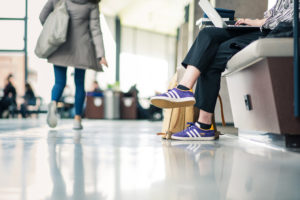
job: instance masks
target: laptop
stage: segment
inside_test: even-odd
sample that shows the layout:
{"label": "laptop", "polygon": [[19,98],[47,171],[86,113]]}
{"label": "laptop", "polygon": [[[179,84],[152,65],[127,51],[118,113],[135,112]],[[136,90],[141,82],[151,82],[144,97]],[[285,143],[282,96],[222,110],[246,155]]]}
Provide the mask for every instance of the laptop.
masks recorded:
{"label": "laptop", "polygon": [[224,20],[223,20],[219,14],[215,9],[210,3],[208,0],[199,0],[199,5],[212,22],[213,23],[215,27],[229,29],[248,29],[246,30],[253,29],[260,29],[260,27],[256,27],[247,25],[227,25]]}

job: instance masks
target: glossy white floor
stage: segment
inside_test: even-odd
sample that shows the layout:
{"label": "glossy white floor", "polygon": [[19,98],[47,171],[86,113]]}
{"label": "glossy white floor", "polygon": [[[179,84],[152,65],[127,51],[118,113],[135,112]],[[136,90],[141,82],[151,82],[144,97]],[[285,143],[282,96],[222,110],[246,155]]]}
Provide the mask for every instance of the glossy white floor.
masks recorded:
{"label": "glossy white floor", "polygon": [[72,199],[83,200],[87,199],[96,200],[198,200],[229,199],[233,200],[260,199],[264,200],[271,199],[285,200],[300,199],[300,154],[291,152],[244,140],[235,136],[226,135],[221,137],[219,141],[209,142],[188,142],[164,141],[154,134],[160,130],[161,123],[153,123],[145,121],[84,121],[85,128],[82,132],[71,131],[71,121],[64,121],[56,130],[50,130],[45,126],[44,121],[32,120],[0,120],[0,200],[59,200]]}

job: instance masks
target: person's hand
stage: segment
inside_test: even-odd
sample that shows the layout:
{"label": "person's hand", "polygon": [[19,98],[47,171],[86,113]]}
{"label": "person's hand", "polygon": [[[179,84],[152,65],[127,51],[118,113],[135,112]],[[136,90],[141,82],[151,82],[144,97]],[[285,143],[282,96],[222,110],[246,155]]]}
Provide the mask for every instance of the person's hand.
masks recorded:
{"label": "person's hand", "polygon": [[265,23],[266,19],[257,19],[253,20],[248,18],[241,18],[243,19],[239,19],[235,24],[236,25],[241,25],[243,24],[256,27],[260,27]]}
{"label": "person's hand", "polygon": [[100,61],[99,60],[99,64],[103,65],[107,67],[108,67],[108,65],[105,57],[102,57]]}

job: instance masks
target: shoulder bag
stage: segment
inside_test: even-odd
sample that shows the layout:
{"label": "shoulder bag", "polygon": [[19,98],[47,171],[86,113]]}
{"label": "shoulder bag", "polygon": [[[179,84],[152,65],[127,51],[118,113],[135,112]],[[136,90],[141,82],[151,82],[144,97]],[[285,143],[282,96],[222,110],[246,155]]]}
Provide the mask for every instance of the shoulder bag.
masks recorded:
{"label": "shoulder bag", "polygon": [[59,48],[62,44],[66,42],[67,38],[67,34],[69,22],[70,17],[67,10],[66,2],[65,0],[61,0],[56,4],[55,8],[52,13],[50,13],[45,22],[43,26],[43,29],[38,39],[35,49],[35,54],[40,58],[47,58]]}

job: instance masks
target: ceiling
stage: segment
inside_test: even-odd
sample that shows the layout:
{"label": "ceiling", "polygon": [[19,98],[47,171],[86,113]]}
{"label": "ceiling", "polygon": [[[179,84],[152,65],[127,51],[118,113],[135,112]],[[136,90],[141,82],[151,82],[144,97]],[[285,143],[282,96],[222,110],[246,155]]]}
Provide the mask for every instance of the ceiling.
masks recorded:
{"label": "ceiling", "polygon": [[121,20],[122,25],[128,26],[151,31],[158,32],[164,34],[172,35],[176,35],[176,31],[179,26],[184,22],[184,7],[192,0],[101,0],[101,11],[104,15],[113,16],[119,16]]}

